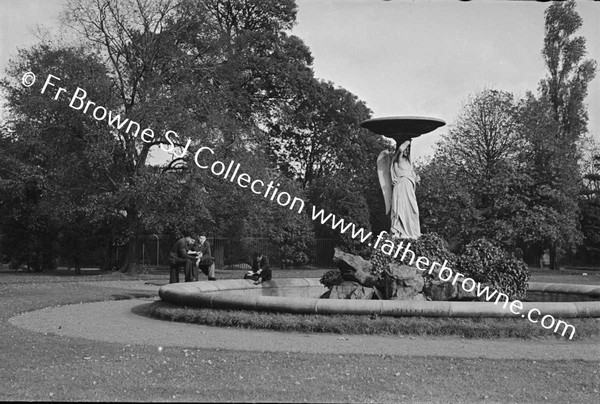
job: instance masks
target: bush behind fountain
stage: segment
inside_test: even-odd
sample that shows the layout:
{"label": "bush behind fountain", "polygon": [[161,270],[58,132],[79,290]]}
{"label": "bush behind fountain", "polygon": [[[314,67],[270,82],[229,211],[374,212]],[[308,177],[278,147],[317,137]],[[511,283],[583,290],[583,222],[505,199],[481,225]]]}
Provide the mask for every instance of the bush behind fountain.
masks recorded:
{"label": "bush behind fountain", "polygon": [[527,266],[524,261],[516,258],[488,240],[484,238],[472,242],[465,246],[457,262],[457,270],[464,275],[473,279],[476,281],[489,286],[509,296],[511,300],[524,299],[528,287],[529,273]]}

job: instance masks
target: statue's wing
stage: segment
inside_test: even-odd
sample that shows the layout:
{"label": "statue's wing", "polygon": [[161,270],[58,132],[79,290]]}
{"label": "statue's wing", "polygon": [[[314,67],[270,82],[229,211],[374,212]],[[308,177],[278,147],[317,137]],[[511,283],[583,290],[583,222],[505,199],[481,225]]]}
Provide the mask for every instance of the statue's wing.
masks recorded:
{"label": "statue's wing", "polygon": [[389,214],[391,206],[392,198],[392,193],[391,164],[391,154],[388,150],[384,150],[379,154],[377,161],[377,168],[380,185],[381,186],[385,202],[386,214]]}

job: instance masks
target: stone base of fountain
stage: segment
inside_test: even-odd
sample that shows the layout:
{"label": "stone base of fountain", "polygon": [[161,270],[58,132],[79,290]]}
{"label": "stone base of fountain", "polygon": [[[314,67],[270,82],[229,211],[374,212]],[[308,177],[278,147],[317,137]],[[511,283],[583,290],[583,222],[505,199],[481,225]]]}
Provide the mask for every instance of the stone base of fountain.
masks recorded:
{"label": "stone base of fountain", "polygon": [[332,299],[367,299],[418,301],[430,301],[476,300],[475,292],[466,292],[460,287],[460,283],[443,282],[436,279],[438,271],[433,271],[432,276],[425,276],[418,271],[416,267],[391,262],[381,274],[374,274],[372,270],[373,264],[359,256],[346,253],[336,248],[334,255],[334,261],[340,270],[342,282],[331,286],[330,291],[321,297]]}
{"label": "stone base of fountain", "polygon": [[[317,278],[288,278],[275,279],[255,285],[250,280],[226,280],[168,284],[160,288],[159,295],[161,300],[186,307],[195,307],[292,313],[299,314],[327,314],[372,315],[399,317],[421,316],[434,317],[522,317],[511,312],[508,307],[490,302],[369,300],[357,299],[327,299],[317,298],[327,291]],[[564,318],[583,317],[600,317],[600,285],[572,285],[529,282],[529,291],[541,294],[555,294],[573,297],[568,301],[535,301],[531,302],[523,301],[523,314],[537,308],[542,313]]]}

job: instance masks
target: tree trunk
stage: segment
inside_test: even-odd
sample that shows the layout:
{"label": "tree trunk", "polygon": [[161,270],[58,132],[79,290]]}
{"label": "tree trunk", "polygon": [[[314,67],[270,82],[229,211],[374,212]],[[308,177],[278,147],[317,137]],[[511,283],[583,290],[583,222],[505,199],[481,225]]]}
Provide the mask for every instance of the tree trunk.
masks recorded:
{"label": "tree trunk", "polygon": [[137,250],[137,240],[138,242],[137,231],[129,240],[126,245],[125,252],[122,259],[121,264],[120,271],[126,273],[130,274],[135,272],[135,262]]}
{"label": "tree trunk", "polygon": [[552,243],[551,247],[550,248],[550,269],[552,270],[556,270],[558,269],[557,256],[557,247],[555,243]]}
{"label": "tree trunk", "polygon": [[118,264],[116,255],[116,251],[117,247],[112,245],[113,244],[109,241],[107,244],[104,254],[104,261],[101,270],[108,271],[116,269]]}
{"label": "tree trunk", "polygon": [[127,209],[127,214],[128,230],[131,235],[126,245],[125,250],[121,264],[120,271],[126,273],[130,274],[135,272],[135,267],[137,254],[137,245],[139,234],[140,221],[138,217],[138,209],[134,206]]}

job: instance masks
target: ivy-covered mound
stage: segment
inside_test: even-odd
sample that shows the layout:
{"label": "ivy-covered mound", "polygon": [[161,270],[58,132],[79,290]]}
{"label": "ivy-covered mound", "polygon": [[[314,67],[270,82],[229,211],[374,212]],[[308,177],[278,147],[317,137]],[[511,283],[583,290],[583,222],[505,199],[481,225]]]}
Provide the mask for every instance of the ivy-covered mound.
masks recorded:
{"label": "ivy-covered mound", "polygon": [[457,268],[459,272],[472,279],[509,296],[510,300],[515,300],[524,298],[528,287],[529,273],[525,262],[516,258],[499,247],[494,245],[488,239],[480,239],[466,245],[458,259]]}
{"label": "ivy-covered mound", "polygon": [[344,280],[342,277],[341,271],[336,268],[335,269],[331,269],[325,272],[323,276],[321,277],[320,281],[323,285],[329,289],[331,289],[335,286],[341,284]]}
{"label": "ivy-covered mound", "polygon": [[[397,245],[403,242],[403,250],[408,243],[410,243],[409,249],[415,253],[416,257],[422,256],[428,258],[430,262],[436,261],[442,264],[446,259],[449,267],[454,268],[456,263],[456,255],[447,249],[447,244],[440,236],[435,233],[423,234],[419,239],[405,239],[393,238],[388,234],[383,236],[380,246],[384,244],[386,240],[390,241]],[[401,261],[402,253],[398,254],[398,258],[393,258],[393,254],[390,255],[383,252],[381,248],[374,250],[370,259],[373,264],[373,274],[381,273],[387,268],[390,263],[396,263],[400,265],[406,265]],[[407,265],[408,263],[408,255],[407,257]]]}
{"label": "ivy-covered mound", "polygon": [[[426,257],[430,263],[437,262],[441,264],[447,261],[447,267],[479,282],[484,286],[489,286],[509,296],[511,300],[522,298],[525,294],[529,277],[526,264],[484,239],[472,242],[463,249],[461,255],[457,256],[448,250],[446,242],[434,232],[422,235],[418,240],[393,238],[385,234],[379,244],[379,248],[373,251],[369,260],[350,271],[347,263],[338,263],[339,269],[328,270],[321,279],[321,283],[336,293],[328,293],[329,298],[377,298],[407,300],[451,300],[476,299],[475,291],[467,294],[460,285],[460,281],[453,285],[449,282],[441,282],[435,273],[431,275],[426,272],[418,271],[414,265],[408,265],[401,261],[405,246],[410,242],[410,250],[414,252],[416,257]],[[356,275],[367,271],[378,280],[367,285],[362,284]],[[395,258],[390,246],[392,242],[397,247],[400,242],[404,243],[400,254]],[[373,288],[373,293],[355,292],[359,286]],[[336,251],[336,258],[352,256]],[[384,252],[381,248],[384,244],[388,246]]]}

